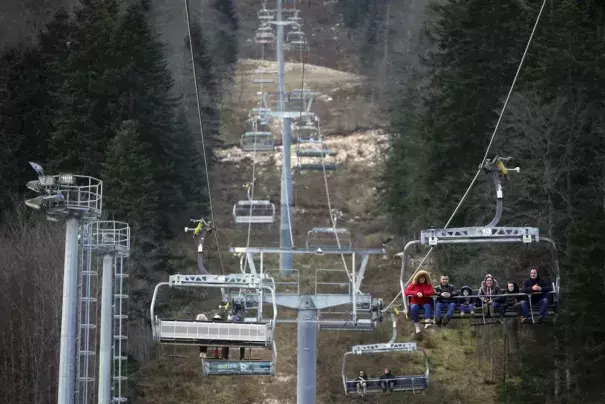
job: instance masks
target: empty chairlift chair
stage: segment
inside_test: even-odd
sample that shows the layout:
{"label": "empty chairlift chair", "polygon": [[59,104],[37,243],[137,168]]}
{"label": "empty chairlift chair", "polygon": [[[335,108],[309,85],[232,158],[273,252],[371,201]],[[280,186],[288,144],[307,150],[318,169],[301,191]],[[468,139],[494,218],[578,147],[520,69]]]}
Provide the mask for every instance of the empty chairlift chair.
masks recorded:
{"label": "empty chairlift chair", "polygon": [[[334,171],[338,168],[334,161],[330,162],[325,160],[326,157],[332,157],[336,156],[336,152],[331,149],[327,149],[319,148],[317,149],[301,149],[297,150],[297,158],[300,160],[296,167],[297,170],[302,171],[308,170],[309,171]],[[300,159],[307,159],[309,158],[317,158],[322,160],[316,162],[310,163],[302,163]]]}
{"label": "empty chairlift chair", "polygon": [[[157,285],[154,291],[151,306],[152,329],[154,341],[164,345],[174,345],[216,347],[243,348],[271,350],[273,354],[273,360],[254,360],[250,359],[236,360],[203,358],[203,375],[275,375],[276,349],[274,338],[274,330],[277,313],[274,289],[263,284],[260,280],[261,275],[243,274],[219,275],[182,275],[178,274],[170,276],[169,282],[163,282]],[[222,288],[253,289],[257,294],[259,289],[267,289],[272,297],[273,303],[273,320],[265,320],[259,315],[250,322],[246,318],[244,322],[213,321],[200,321],[193,319],[164,319],[155,315],[155,308],[158,292],[161,286],[180,287],[209,287]]]}
{"label": "empty chairlift chair", "polygon": [[262,152],[272,151],[275,149],[276,143],[274,138],[271,132],[246,132],[241,139],[241,147],[243,151],[248,152],[255,152],[253,151]]}
{"label": "empty chairlift chair", "polygon": [[383,389],[382,383],[391,383],[387,388],[391,387],[393,392],[418,392],[428,390],[429,384],[429,366],[426,352],[422,348],[418,348],[415,342],[401,343],[393,342],[395,343],[385,343],[353,346],[351,351],[344,354],[342,369],[342,378],[345,395],[357,395],[358,391],[357,387],[358,379],[347,377],[347,358],[351,355],[364,355],[399,354],[407,354],[414,353],[418,351],[422,353],[424,357],[425,370],[423,374],[401,376],[396,374],[390,379],[370,378],[366,379],[366,393],[382,393]]}
{"label": "empty chairlift chair", "polygon": [[262,26],[258,28],[255,34],[254,40],[256,44],[273,44],[275,41],[275,35],[272,28],[271,27],[267,25],[268,26]]}
{"label": "empty chairlift chair", "polygon": [[274,83],[274,79],[273,77],[277,72],[278,71],[268,69],[260,68],[259,68],[254,71],[254,75],[252,80],[253,84],[269,84]]}
{"label": "empty chairlift chair", "polygon": [[[331,249],[351,249],[352,247],[351,236],[348,230],[344,228],[320,227],[315,227],[308,231],[306,242],[306,248],[311,249],[320,249],[324,250]],[[338,247],[340,242],[340,248]]]}
{"label": "empty chairlift chair", "polygon": [[233,206],[233,215],[235,223],[240,224],[269,224],[274,222],[275,218],[275,205],[269,201],[263,200],[242,200]]}
{"label": "empty chairlift chair", "polygon": [[274,16],[272,12],[271,11],[264,8],[258,11],[258,18],[261,22],[262,23],[266,23],[272,21],[274,18]]}
{"label": "empty chairlift chair", "polygon": [[309,51],[309,47],[305,33],[302,31],[292,31],[287,34],[286,38],[286,42],[287,46],[290,51],[300,51],[304,52]]}

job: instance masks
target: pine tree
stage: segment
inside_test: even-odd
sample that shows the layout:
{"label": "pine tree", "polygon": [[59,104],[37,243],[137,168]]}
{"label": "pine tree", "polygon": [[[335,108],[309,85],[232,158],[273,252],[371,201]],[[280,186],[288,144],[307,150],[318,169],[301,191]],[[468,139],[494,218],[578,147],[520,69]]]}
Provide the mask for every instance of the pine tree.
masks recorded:
{"label": "pine tree", "polygon": [[105,160],[102,164],[102,177],[104,178],[105,208],[107,215],[114,220],[124,220],[130,224],[133,236],[132,259],[135,267],[133,273],[138,276],[145,278],[158,271],[166,269],[166,262],[160,259],[166,256],[163,239],[162,218],[161,212],[164,208],[162,196],[162,186],[155,179],[154,146],[147,141],[136,121],[124,121],[116,135],[112,140],[107,150]]}
{"label": "pine tree", "polygon": [[228,84],[232,82],[238,57],[238,37],[239,23],[237,14],[233,0],[213,0],[212,7],[215,16],[216,26],[212,36],[213,40],[213,52],[214,58],[213,63],[216,67],[217,75],[222,85],[224,91]]}
{"label": "pine tree", "polygon": [[48,154],[48,140],[53,130],[51,122],[57,111],[55,96],[57,89],[61,84],[61,76],[56,72],[57,64],[66,57],[70,37],[73,27],[65,10],[59,10],[49,24],[39,35],[39,45],[24,45],[6,50],[0,58],[0,82],[5,84],[0,92],[0,185],[4,191],[0,197],[0,211],[5,211],[10,207],[13,194],[22,192],[26,181],[32,179],[32,173],[27,161],[46,161]]}
{"label": "pine tree", "polygon": [[[436,48],[423,63],[431,72],[429,86],[422,89],[424,93],[421,110],[394,110],[392,120],[399,123],[397,129],[405,140],[395,143],[389,155],[387,178],[393,179],[393,172],[408,176],[407,184],[420,187],[421,195],[418,191],[408,194],[414,198],[390,198],[390,202],[401,206],[395,209],[401,212],[407,211],[404,205],[411,205],[422,201],[425,205],[420,217],[407,215],[396,219],[401,222],[418,222],[442,227],[464,192],[480,162],[497,118],[495,111],[501,108],[501,101],[509,87],[519,61],[531,26],[517,3],[486,3],[480,0],[467,1],[451,0],[444,4],[432,6],[434,16],[429,33]],[[472,213],[472,222],[483,219],[486,209],[477,207],[477,195],[470,195],[452,224],[467,223],[467,213]],[[408,145],[415,145],[419,153],[408,150]],[[494,29],[493,21],[499,21],[498,28]],[[406,105],[404,100],[396,105]],[[415,108],[408,102],[409,108]]]}
{"label": "pine tree", "polygon": [[[119,78],[119,62],[116,58],[114,36],[119,9],[117,3],[111,0],[83,0],[75,12],[74,28],[69,40],[69,51],[57,66],[54,73],[61,77],[62,82],[54,97],[58,108],[53,120],[53,133],[49,140],[49,149],[51,157],[49,166],[54,169],[71,170],[95,176],[99,174],[104,151],[119,123],[115,122],[116,100],[120,98],[115,81]],[[57,46],[65,46],[64,38],[58,38]]]}
{"label": "pine tree", "polygon": [[[194,19],[191,24],[191,34],[198,89],[200,100],[202,119],[202,123],[207,149],[207,155],[210,163],[216,159],[211,150],[223,143],[220,138],[220,126],[221,120],[220,107],[222,99],[221,86],[214,72],[214,68],[212,59],[209,54],[207,39],[200,24]],[[198,106],[196,101],[195,88],[185,95],[188,110],[197,111],[190,115],[190,126],[196,128],[195,132],[199,132],[199,119],[197,113]],[[185,47],[189,52],[189,37],[185,37]]]}

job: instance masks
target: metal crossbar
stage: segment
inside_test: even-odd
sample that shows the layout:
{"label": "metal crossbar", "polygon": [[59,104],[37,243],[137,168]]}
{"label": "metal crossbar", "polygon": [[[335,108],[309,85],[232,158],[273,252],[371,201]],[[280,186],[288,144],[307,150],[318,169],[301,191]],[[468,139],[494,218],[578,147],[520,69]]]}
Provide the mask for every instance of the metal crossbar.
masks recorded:
{"label": "metal crossbar", "polygon": [[414,342],[408,342],[404,343],[383,343],[360,345],[353,346],[351,350],[353,354],[357,355],[364,354],[378,353],[393,352],[412,352],[417,350],[417,344]]}
{"label": "metal crossbar", "polygon": [[170,286],[200,285],[226,285],[236,287],[251,287],[255,288],[260,286],[263,280],[268,280],[269,278],[263,274],[241,274],[219,275],[213,275],[209,274],[205,275],[188,275],[176,274],[169,276],[169,282]]}
{"label": "metal crossbar", "polygon": [[539,229],[534,227],[460,227],[462,228],[434,229],[422,230],[420,240],[422,244],[435,245],[442,244],[482,242],[486,241],[491,242],[519,242],[528,243],[540,241],[539,234]]}

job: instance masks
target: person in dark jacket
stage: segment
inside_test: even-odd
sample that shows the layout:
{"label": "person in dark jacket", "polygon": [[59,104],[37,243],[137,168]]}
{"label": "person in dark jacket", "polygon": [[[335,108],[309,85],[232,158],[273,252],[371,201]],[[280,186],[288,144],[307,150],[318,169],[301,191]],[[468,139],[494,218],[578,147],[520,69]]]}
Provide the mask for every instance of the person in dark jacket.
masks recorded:
{"label": "person in dark jacket", "polygon": [[501,298],[496,296],[502,294],[501,290],[496,281],[491,274],[487,274],[484,281],[482,281],[480,289],[478,294],[480,299],[482,303],[483,312],[488,314],[489,317],[494,317],[494,313],[500,306]]}
{"label": "person in dark jacket", "polygon": [[459,292],[459,296],[463,297],[462,299],[458,299],[459,301],[459,307],[461,316],[464,316],[465,313],[469,313],[474,316],[474,311],[476,306],[477,298],[473,296],[473,289],[469,286],[463,286]]}
{"label": "person in dark jacket", "polygon": [[392,393],[394,388],[394,377],[388,368],[385,368],[384,373],[384,374],[379,377],[381,385],[383,392],[386,392],[388,386],[389,391]]}
{"label": "person in dark jacket", "polygon": [[514,294],[520,293],[518,285],[514,282],[510,281],[507,284],[507,288],[504,294],[511,295],[505,297],[500,307],[500,313],[501,317],[504,317],[506,312],[509,308],[513,308],[521,316],[521,301],[524,299],[520,296],[514,296]]}
{"label": "person in dark jacket", "polygon": [[[530,298],[533,307],[539,306],[540,310],[539,313],[538,323],[543,322],[547,314],[549,302],[548,299],[548,294],[552,289],[549,284],[538,276],[537,268],[532,268],[530,271],[530,277],[523,282],[521,292],[531,294]],[[522,322],[531,322],[531,316],[529,310],[529,303],[524,299],[520,304],[523,317]]]}
{"label": "person in dark jacket", "polygon": [[366,371],[361,370],[358,377],[356,378],[357,382],[356,386],[357,388],[357,393],[362,397],[364,396],[366,392],[367,382],[367,376],[365,372]]}
{"label": "person in dark jacket", "polygon": [[[435,295],[437,296],[437,300],[435,310],[435,321],[437,325],[447,325],[449,321],[452,317],[456,306],[454,296],[457,296],[457,292],[454,285],[449,284],[449,277],[446,275],[442,275],[440,279],[440,284],[435,289]],[[447,306],[447,312],[442,318],[441,313],[443,306]]]}

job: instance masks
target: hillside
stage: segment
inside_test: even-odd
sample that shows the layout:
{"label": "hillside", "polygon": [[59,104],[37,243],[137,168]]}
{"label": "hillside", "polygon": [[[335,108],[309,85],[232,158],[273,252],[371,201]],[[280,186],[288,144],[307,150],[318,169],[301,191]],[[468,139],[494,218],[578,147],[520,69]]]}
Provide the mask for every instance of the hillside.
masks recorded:
{"label": "hillside", "polygon": [[[358,247],[377,247],[389,234],[389,221],[377,206],[376,195],[377,168],[384,156],[388,132],[384,129],[349,132],[338,126],[338,119],[357,122],[355,112],[342,107],[356,94],[360,81],[357,76],[312,65],[305,65],[305,79],[309,87],[328,96],[320,98],[316,107],[330,128],[326,142],[328,146],[338,151],[336,158],[341,168],[327,177],[332,205],[344,213],[340,223],[351,231],[354,245]],[[135,376],[138,403],[226,403],[230,402],[276,404],[296,403],[296,329],[294,325],[279,325],[277,331],[278,357],[278,376],[274,378],[205,378],[200,375],[200,365],[196,349],[158,347]],[[477,349],[477,340],[467,324],[458,324],[449,329],[429,330],[418,342],[427,349],[431,366],[432,385],[428,394],[367,398],[366,402],[396,403],[404,399],[411,403],[470,402],[495,402],[496,392],[493,384],[498,378]],[[236,147],[228,147],[217,153],[220,161],[212,184],[216,219],[223,255],[228,245],[239,246],[246,244],[247,227],[234,227],[230,207],[244,196],[241,185],[251,179],[252,153],[243,153]],[[391,333],[387,320],[376,334],[318,332],[318,403],[355,402],[343,395],[340,378],[342,356],[352,344],[387,341]],[[325,185],[322,172],[294,176],[295,211],[294,234],[295,245],[302,245],[307,231],[312,227],[329,224]],[[362,288],[389,302],[398,292],[399,260],[392,255],[402,246],[402,241],[396,238],[386,260],[372,259]],[[257,197],[279,201],[280,153],[261,154],[256,158]],[[419,358],[407,359],[385,356],[365,361],[353,360],[350,364],[351,373],[363,368],[370,374],[376,374],[385,366],[391,366],[395,373],[423,371]],[[343,268],[340,261],[314,257],[294,261],[301,278],[301,290],[312,291],[315,268]],[[253,93],[245,74],[255,62],[241,60],[235,94],[243,93],[244,104],[239,104],[238,119],[244,118]],[[251,245],[278,245],[278,223],[264,227],[253,227]],[[409,341],[413,334],[411,324],[402,317],[398,321],[398,341]],[[212,239],[209,243],[210,267],[218,271],[215,246]],[[202,302],[189,302],[185,310],[212,310]],[[288,82],[302,67],[290,64]],[[237,134],[229,132],[229,142],[237,142]],[[483,337],[500,338],[500,332],[492,333]],[[360,104],[362,110],[371,110],[367,104]],[[235,260],[223,259],[225,263],[236,264]],[[341,114],[330,121],[333,112]],[[282,315],[292,317],[285,309]],[[478,332],[482,337],[487,330]]]}

